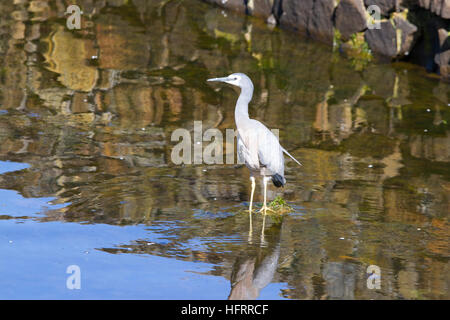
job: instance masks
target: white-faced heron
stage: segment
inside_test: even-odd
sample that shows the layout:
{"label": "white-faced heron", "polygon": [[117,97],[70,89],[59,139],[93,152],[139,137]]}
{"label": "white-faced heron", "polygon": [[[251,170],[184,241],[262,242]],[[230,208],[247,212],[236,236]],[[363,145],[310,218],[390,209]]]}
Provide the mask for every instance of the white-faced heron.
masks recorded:
{"label": "white-faced heron", "polygon": [[209,79],[206,81],[216,81],[223,82],[240,87],[241,91],[235,107],[235,120],[238,133],[237,136],[237,151],[239,160],[245,163],[250,171],[250,178],[252,185],[249,210],[251,216],[253,199],[255,187],[255,176],[262,176],[264,187],[264,204],[260,212],[269,210],[266,204],[267,183],[270,178],[276,187],[280,187],[285,185],[286,181],[284,177],[284,161],[283,152],[285,153],[297,163],[302,165],[281,146],[277,138],[265,125],[258,121],[249,118],[248,109],[248,104],[252,98],[254,87],[252,82],[249,77],[242,73],[234,73],[226,77]]}

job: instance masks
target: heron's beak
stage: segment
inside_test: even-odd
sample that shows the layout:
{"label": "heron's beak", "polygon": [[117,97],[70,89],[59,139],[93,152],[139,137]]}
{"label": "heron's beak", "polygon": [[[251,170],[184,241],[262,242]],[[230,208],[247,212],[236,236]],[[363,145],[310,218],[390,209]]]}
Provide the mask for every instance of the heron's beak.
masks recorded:
{"label": "heron's beak", "polygon": [[226,82],[231,80],[231,78],[227,77],[223,77],[219,78],[213,78],[206,80],[209,82]]}

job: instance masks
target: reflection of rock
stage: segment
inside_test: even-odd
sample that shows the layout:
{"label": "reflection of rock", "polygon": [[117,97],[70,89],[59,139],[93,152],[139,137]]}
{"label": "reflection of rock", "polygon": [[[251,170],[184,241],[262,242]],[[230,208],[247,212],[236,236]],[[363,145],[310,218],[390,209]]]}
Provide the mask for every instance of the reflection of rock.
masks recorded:
{"label": "reflection of rock", "polygon": [[149,60],[149,46],[142,30],[141,30],[115,15],[101,15],[97,22],[97,40],[100,51],[99,54],[99,66],[104,69],[130,70],[134,69],[138,69],[146,67]]}
{"label": "reflection of rock", "polygon": [[98,76],[97,68],[87,65],[86,59],[90,59],[92,55],[96,52],[93,41],[85,39],[75,38],[72,33],[65,30],[63,26],[55,26],[55,30],[50,34],[48,38],[44,40],[48,45],[48,50],[44,55],[48,64],[48,69],[59,74],[58,80],[69,89],[81,91],[91,91],[96,84]]}
{"label": "reflection of rock", "polygon": [[62,88],[58,88],[50,87],[52,88],[38,89],[36,90],[36,94],[38,94],[39,98],[43,100],[43,105],[53,109],[57,110],[59,114],[64,115],[71,113],[68,107],[69,105],[68,101],[64,101],[65,97],[70,94],[70,90]]}
{"label": "reflection of rock", "polygon": [[382,163],[386,166],[383,169],[383,174],[381,178],[381,180],[386,180],[386,179],[394,177],[398,175],[400,170],[404,166],[402,162],[402,157],[398,143],[395,147],[395,148],[393,153],[387,156],[382,159]]}
{"label": "reflection of rock", "polygon": [[13,39],[20,40],[20,39],[24,39],[25,35],[25,24],[22,22],[20,21],[16,21],[18,22],[15,22],[12,29],[13,29],[12,35]]}
{"label": "reflection of rock", "polygon": [[159,102],[158,98],[154,98],[156,95],[153,88],[149,86],[140,86],[129,84],[120,84],[115,87],[105,95],[105,102],[108,107],[105,111],[109,111],[117,114],[123,127],[132,128],[140,128],[145,127],[153,122],[155,123],[159,123],[162,115],[163,104]]}
{"label": "reflection of rock", "polygon": [[407,270],[400,270],[398,273],[398,280],[399,292],[404,299],[415,299],[419,298],[417,287],[419,277],[416,270],[414,263],[408,263],[406,269]]}
{"label": "reflection of rock", "polygon": [[91,111],[90,106],[87,100],[88,95],[84,93],[76,92],[73,97],[73,99],[71,105],[71,111],[74,113],[83,113]]}
{"label": "reflection of rock", "polygon": [[339,103],[329,105],[328,100],[332,98],[334,94],[333,88],[329,88],[324,97],[323,101],[316,106],[316,111],[315,122],[313,123],[313,127],[322,134],[322,138],[325,138],[324,134],[329,134],[335,143],[339,143],[352,134],[354,129],[366,122],[365,115],[362,110],[356,110],[356,118],[353,120],[352,109],[358,102],[362,95],[363,96],[367,89],[366,85],[362,85],[355,93],[353,96]]}
{"label": "reflection of rock", "polygon": [[29,2],[28,12],[29,11],[33,13],[33,15],[31,19],[33,21],[44,21],[48,19],[52,15],[52,11],[47,1],[39,0],[33,0]]}
{"label": "reflection of rock", "polygon": [[447,130],[445,137],[422,136],[418,136],[412,137],[410,141],[410,145],[411,155],[418,158],[424,158],[429,160],[445,162],[450,162],[450,132]]}
{"label": "reflection of rock", "polygon": [[355,273],[356,269],[355,265],[347,263],[335,262],[331,262],[326,264],[323,270],[323,278],[326,282],[328,298],[335,299],[354,299],[355,283]]}

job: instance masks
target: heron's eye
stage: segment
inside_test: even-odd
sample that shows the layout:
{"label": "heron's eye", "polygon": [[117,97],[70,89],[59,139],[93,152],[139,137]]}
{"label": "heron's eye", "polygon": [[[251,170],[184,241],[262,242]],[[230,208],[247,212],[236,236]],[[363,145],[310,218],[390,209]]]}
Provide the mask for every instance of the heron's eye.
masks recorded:
{"label": "heron's eye", "polygon": [[232,80],[237,80],[237,77],[236,77]]}

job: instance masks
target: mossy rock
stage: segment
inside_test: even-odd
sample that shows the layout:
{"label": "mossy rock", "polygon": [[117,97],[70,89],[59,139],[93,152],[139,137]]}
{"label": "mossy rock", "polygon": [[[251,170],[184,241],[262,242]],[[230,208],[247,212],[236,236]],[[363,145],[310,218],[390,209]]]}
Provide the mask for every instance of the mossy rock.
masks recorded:
{"label": "mossy rock", "polygon": [[386,136],[379,134],[365,133],[360,134],[355,134],[346,139],[341,143],[340,148],[343,152],[347,151],[352,155],[356,157],[362,158],[367,157],[372,157],[376,159],[382,159],[387,156],[394,152],[395,145],[395,141],[386,137]]}

